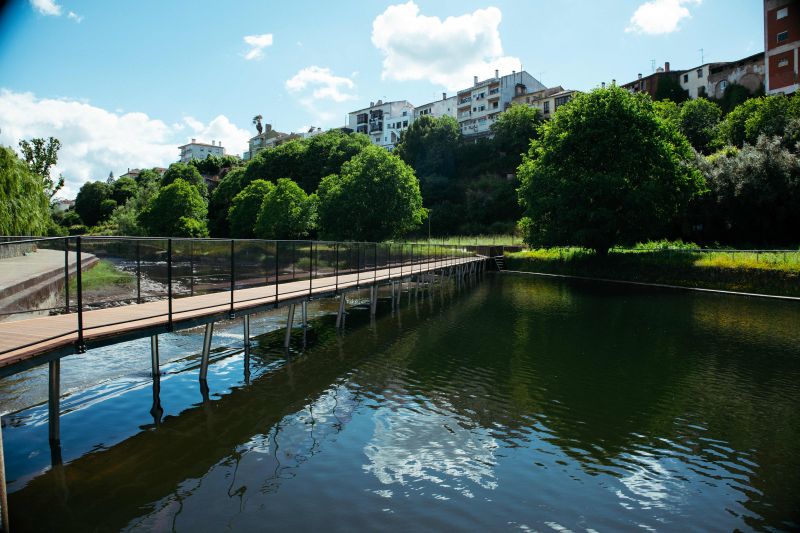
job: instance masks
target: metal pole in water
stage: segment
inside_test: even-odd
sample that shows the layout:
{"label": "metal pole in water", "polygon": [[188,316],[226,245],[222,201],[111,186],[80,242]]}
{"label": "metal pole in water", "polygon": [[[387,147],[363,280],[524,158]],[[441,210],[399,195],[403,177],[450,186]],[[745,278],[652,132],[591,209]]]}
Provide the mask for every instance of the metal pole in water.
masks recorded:
{"label": "metal pole in water", "polygon": [[344,317],[346,302],[346,296],[343,292],[340,296],[339,308],[338,309],[336,323],[336,328],[339,329],[344,326]]}
{"label": "metal pole in water", "polygon": [[205,327],[204,339],[201,357],[201,364],[199,378],[201,382],[206,382],[209,362],[210,350],[213,333],[214,323],[210,321]]}
{"label": "metal pole in water", "polygon": [[370,287],[370,315],[373,316],[376,314],[376,288],[374,284]]}
{"label": "metal pole in water", "polygon": [[51,462],[53,466],[61,464],[60,431],[60,360],[57,359],[49,362],[48,413],[49,441],[51,453]]}
{"label": "metal pole in water", "polygon": [[250,346],[251,343],[250,338],[250,315],[248,314],[243,317],[243,338],[245,346]]}
{"label": "metal pole in water", "polygon": [[150,413],[156,426],[160,425],[163,410],[160,404],[160,379],[159,360],[158,337],[156,334],[151,337],[151,360],[153,384],[153,392],[152,390],[153,401]]}
{"label": "metal pole in water", "polygon": [[285,335],[284,344],[284,348],[288,349],[290,344],[292,328],[294,322],[295,304],[291,304],[289,307]]}
{"label": "metal pole in water", "polygon": [[307,329],[308,325],[308,300],[306,300],[302,302],[301,310],[302,312],[302,316],[303,330]]}
{"label": "metal pole in water", "polygon": [[158,335],[152,335],[151,338],[151,375],[155,377],[159,376],[160,372],[159,367],[159,352]]}

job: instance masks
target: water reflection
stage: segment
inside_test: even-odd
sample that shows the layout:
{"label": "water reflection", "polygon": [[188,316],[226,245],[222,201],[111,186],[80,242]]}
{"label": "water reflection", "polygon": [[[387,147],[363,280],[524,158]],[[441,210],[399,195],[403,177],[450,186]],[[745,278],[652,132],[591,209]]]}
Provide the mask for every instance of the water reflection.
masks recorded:
{"label": "water reflection", "polygon": [[[651,529],[794,529],[800,501],[800,340],[800,308],[789,303],[502,276],[463,292],[435,291],[391,314],[387,304],[373,323],[366,309],[352,311],[345,334],[337,334],[330,319],[318,321],[308,330],[308,351],[285,356],[267,336],[252,348],[250,385],[244,386],[244,354],[232,351],[210,366],[208,399],[200,402],[195,372],[174,372],[160,384],[165,413],[159,426],[133,432],[107,446],[97,440],[108,433],[85,430],[81,439],[96,442],[95,450],[74,458],[60,470],[32,473],[12,494],[12,513],[22,529],[59,525],[64,529],[261,529],[267,524],[285,529],[485,529],[514,528],[590,530]],[[79,418],[121,425],[99,414],[116,405],[118,410],[148,410],[153,398],[122,387],[119,394],[83,408]],[[7,446],[23,444],[23,429],[6,432]],[[50,511],[34,523],[23,521],[45,505]],[[66,415],[62,436],[88,426],[73,426]],[[16,456],[11,470],[24,471],[27,459]]]}

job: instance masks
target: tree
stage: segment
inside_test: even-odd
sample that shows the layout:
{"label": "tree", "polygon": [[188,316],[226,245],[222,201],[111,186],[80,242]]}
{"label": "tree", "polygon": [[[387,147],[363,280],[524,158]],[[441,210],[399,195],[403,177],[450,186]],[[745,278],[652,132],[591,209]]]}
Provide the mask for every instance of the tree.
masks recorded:
{"label": "tree", "polygon": [[139,173],[135,178],[138,187],[143,187],[151,183],[156,183],[160,185],[161,176],[158,172],[153,169],[142,169]]}
{"label": "tree", "polygon": [[195,185],[178,178],[172,183],[162,188],[139,215],[139,224],[152,236],[177,237],[204,237],[208,235],[206,223],[207,209],[206,203]]}
{"label": "tree", "polygon": [[677,218],[692,195],[703,189],[702,176],[691,165],[694,155],[686,139],[656,116],[651,100],[647,95],[629,93],[621,88],[612,86],[580,95],[543,126],[543,137],[533,143],[518,172],[521,182],[519,194],[526,216],[523,220],[527,242],[533,246],[578,245],[589,247],[603,256],[613,244],[633,244],[637,241],[660,237],[671,222]]}
{"label": "tree", "polygon": [[58,181],[54,181],[50,175],[51,168],[57,163],[58,157],[58,151],[61,146],[60,140],[50,136],[47,140],[40,138],[34,138],[29,141],[25,140],[20,141],[19,146],[30,171],[41,178],[45,192],[50,199],[64,186],[64,178],[60,175]]}
{"label": "tree", "polygon": [[794,245],[800,241],[800,160],[788,149],[782,145],[779,137],[761,136],[755,145],[746,144],[741,150],[732,149],[705,159],[701,165],[709,187],[716,219],[710,229],[714,238],[736,243],[761,245],[765,244]]}
{"label": "tree", "polygon": [[714,147],[713,143],[717,135],[717,127],[721,119],[722,111],[718,105],[704,98],[685,101],[680,107],[680,126],[681,130],[695,149],[703,153],[710,153]]}
{"label": "tree", "polygon": [[161,178],[161,187],[166,187],[178,179],[181,179],[196,188],[203,198],[208,197],[208,189],[204,179],[195,166],[182,163],[172,163]]}
{"label": "tree", "polygon": [[376,146],[369,146],[342,166],[341,173],[323,178],[318,191],[320,225],[324,235],[334,239],[345,239],[378,241],[401,236],[419,226],[425,217],[418,181],[412,169],[398,157]]}
{"label": "tree", "polygon": [[283,178],[278,180],[276,185],[269,191],[260,207],[255,227],[255,235],[260,238],[273,239],[295,239],[307,237],[314,227],[316,215],[315,210],[315,196],[309,197],[300,186],[291,180]]}
{"label": "tree", "polygon": [[718,101],[718,103],[723,111],[723,113],[728,113],[753,96],[749,89],[737,83],[729,83],[726,87],[722,96]]}
{"label": "tree", "polygon": [[681,108],[678,104],[670,100],[653,101],[653,109],[656,115],[675,128],[679,130],[681,126],[680,114]]}
{"label": "tree", "polygon": [[273,184],[264,180],[255,180],[234,197],[229,210],[230,236],[236,238],[254,238],[254,229],[262,204],[267,196],[274,188]]}
{"label": "tree", "polygon": [[241,166],[242,163],[240,159],[231,155],[227,155],[221,156],[209,154],[205,159],[192,159],[188,164],[193,166],[204,176],[216,176],[220,175],[226,170]]}
{"label": "tree", "polygon": [[209,204],[209,228],[212,236],[217,237],[230,237],[229,218],[229,210],[235,196],[247,186],[244,182],[245,171],[243,167],[238,167],[227,173],[220,182],[217,187],[213,190]]}
{"label": "tree", "polygon": [[102,205],[104,201],[110,199],[113,193],[113,188],[105,182],[101,181],[87,182],[81,187],[76,197],[74,209],[78,213],[85,224],[90,227],[96,225],[109,215],[106,210]]}
{"label": "tree", "polygon": [[115,181],[113,181],[111,185],[113,190],[112,195],[113,199],[120,205],[123,205],[136,194],[138,187],[136,181],[132,178],[126,176]]}
{"label": "tree", "polygon": [[461,136],[458,124],[454,118],[447,116],[439,118],[434,118],[428,115],[424,115],[413,122],[401,136],[394,153],[413,168],[417,176],[439,176],[450,177],[454,176],[456,167],[456,155]]}
{"label": "tree", "polygon": [[28,167],[11,149],[0,146],[0,235],[41,235],[45,233],[50,222],[49,205],[49,197],[42,185],[40,177],[33,174]]}
{"label": "tree", "polygon": [[757,113],[760,108],[764,103],[765,98],[753,98],[744,102],[731,111],[725,118],[719,127],[719,134],[721,142],[733,145],[733,146],[742,147],[746,139],[746,123],[750,117]]}
{"label": "tree", "polygon": [[541,114],[538,110],[528,106],[518,104],[510,107],[500,115],[490,128],[494,136],[494,143],[498,151],[505,156],[505,171],[514,172],[521,162],[523,154],[527,152],[530,147],[530,142],[539,136],[539,128],[543,120]]}
{"label": "tree", "polygon": [[660,77],[654,96],[654,100],[662,100],[669,99],[676,103],[680,103],[689,99],[689,95],[688,91],[682,88],[679,81],[672,76],[664,75]]}

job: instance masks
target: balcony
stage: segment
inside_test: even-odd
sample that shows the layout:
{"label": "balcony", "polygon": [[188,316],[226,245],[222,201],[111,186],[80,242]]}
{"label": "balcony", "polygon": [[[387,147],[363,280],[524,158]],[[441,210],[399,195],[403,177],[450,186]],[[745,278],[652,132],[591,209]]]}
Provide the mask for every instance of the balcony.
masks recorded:
{"label": "balcony", "polygon": [[471,102],[472,98],[469,96],[463,98],[458,101],[459,105]]}
{"label": "balcony", "polygon": [[357,124],[366,124],[368,120],[368,114],[365,113],[357,115]]}
{"label": "balcony", "polygon": [[371,121],[369,125],[369,132],[371,133],[381,131],[383,130],[383,122],[381,121]]}
{"label": "balcony", "polygon": [[499,88],[495,88],[488,91],[490,96],[495,94],[499,94]]}

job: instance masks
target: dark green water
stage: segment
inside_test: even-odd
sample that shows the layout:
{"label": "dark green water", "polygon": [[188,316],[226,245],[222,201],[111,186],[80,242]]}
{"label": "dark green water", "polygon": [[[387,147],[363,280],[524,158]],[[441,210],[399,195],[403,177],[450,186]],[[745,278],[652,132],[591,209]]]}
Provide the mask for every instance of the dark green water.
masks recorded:
{"label": "dark green water", "polygon": [[210,399],[200,401],[194,367],[179,367],[161,382],[166,416],[156,428],[149,416],[151,395],[144,378],[109,395],[87,394],[63,420],[65,467],[33,467],[46,451],[46,430],[40,410],[21,414],[4,428],[12,478],[11,510],[16,530],[174,530],[182,531],[261,530],[554,530],[561,531],[795,529],[800,527],[800,311],[798,303],[598,284],[562,282],[515,275],[492,276],[459,295],[439,292],[393,315],[385,304],[373,326],[363,311],[351,313],[344,336],[336,336],[328,316],[315,322],[308,351],[285,360],[266,335],[253,353],[251,383],[244,384],[241,353],[225,351],[209,371]]}

